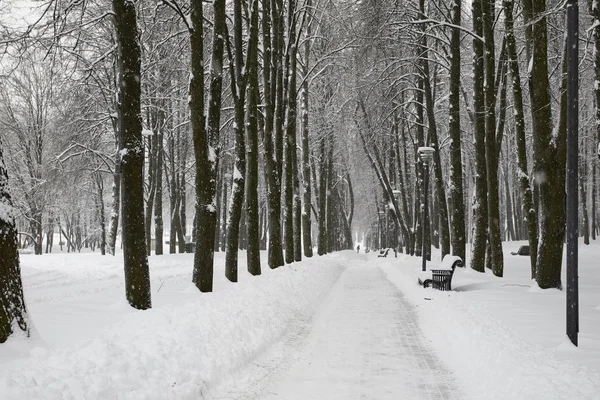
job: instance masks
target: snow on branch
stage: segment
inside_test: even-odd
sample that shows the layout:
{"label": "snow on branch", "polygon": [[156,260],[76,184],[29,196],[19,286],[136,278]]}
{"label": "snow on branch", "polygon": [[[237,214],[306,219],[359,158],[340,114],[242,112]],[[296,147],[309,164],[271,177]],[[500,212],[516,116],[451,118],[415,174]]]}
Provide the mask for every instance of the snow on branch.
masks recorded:
{"label": "snow on branch", "polygon": [[415,24],[434,24],[460,30],[468,34],[483,43],[485,43],[485,39],[482,37],[476,34],[470,30],[463,27],[459,25],[452,24],[447,22],[430,19],[425,19],[415,20],[410,23]]}

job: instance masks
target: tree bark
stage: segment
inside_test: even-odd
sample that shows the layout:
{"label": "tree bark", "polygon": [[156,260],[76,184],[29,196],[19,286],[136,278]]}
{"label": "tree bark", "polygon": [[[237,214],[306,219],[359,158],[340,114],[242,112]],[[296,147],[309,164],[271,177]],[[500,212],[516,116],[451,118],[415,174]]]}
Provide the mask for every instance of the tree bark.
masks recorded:
{"label": "tree bark", "polygon": [[8,190],[8,175],[4,162],[2,150],[3,145],[0,141],[0,211],[0,242],[0,343],[4,343],[17,327],[29,336],[28,318],[24,299],[17,242],[17,231],[14,219],[14,210],[11,196]]}
{"label": "tree bark", "polygon": [[513,15],[513,0],[504,0],[503,5],[505,17],[505,25],[507,52],[507,60],[510,74],[512,79],[515,128],[517,159],[517,166],[518,170],[517,174],[522,194],[522,211],[527,223],[527,228],[530,251],[531,273],[531,278],[535,279],[535,269],[537,258],[538,239],[537,228],[538,228],[536,208],[534,207],[533,194],[529,180],[529,174],[527,164],[527,155],[523,100],[520,76],[514,32]]}
{"label": "tree bark", "polygon": [[[450,156],[450,196],[452,204],[450,221],[452,246],[452,254],[461,258],[466,264],[466,241],[465,218],[463,190],[463,168],[461,154],[460,104],[460,68],[461,58],[460,37],[461,33],[459,29],[452,29],[450,47],[450,73],[449,114]],[[452,11],[452,24],[456,26],[461,26],[461,8],[462,0],[454,0]]]}
{"label": "tree bark", "polygon": [[[561,273],[564,231],[565,227],[564,206],[565,187],[566,135],[566,80],[563,75],[560,117],[556,137],[552,132],[552,120],[550,91],[548,71],[546,5],[544,0],[532,0],[532,51],[531,70],[529,77],[530,101],[531,105],[534,157],[534,176],[539,195],[539,239],[536,269],[536,280],[540,288],[561,288]],[[566,59],[562,62],[566,66]]]}
{"label": "tree bark", "polygon": [[246,85],[247,79],[244,66],[242,24],[242,6],[241,1],[237,0],[234,3],[234,51],[228,46],[228,53],[230,61],[230,74],[232,82],[231,88],[234,101],[235,122],[234,126],[235,138],[235,156],[233,178],[231,189],[231,200],[226,230],[227,232],[225,276],[232,282],[238,282],[238,252],[240,231],[246,174],[246,148],[244,130]]}
{"label": "tree bark", "polygon": [[123,135],[123,146],[121,162],[122,170],[122,228],[126,297],[131,306],[138,309],[147,309],[151,307],[151,299],[149,269],[144,237],[144,209],[142,171],[144,153],[143,146],[140,100],[141,93],[140,84],[141,51],[138,36],[135,4],[125,0],[113,0],[119,57],[119,87],[122,101],[119,105],[121,112],[119,132]]}
{"label": "tree bark", "polygon": [[277,50],[279,40],[275,20],[276,11],[272,10],[271,4],[276,7],[275,0],[262,0],[263,10],[262,24],[263,36],[263,94],[265,106],[264,116],[263,141],[265,166],[264,170],[267,189],[267,196],[269,227],[268,266],[273,269],[284,265],[281,229],[281,176],[278,169],[277,152],[273,141],[276,95],[278,87],[276,64],[278,51]]}
{"label": "tree bark", "polygon": [[495,5],[494,0],[480,0],[483,31],[485,40],[484,47],[484,68],[485,72],[484,87],[485,138],[485,153],[487,184],[487,216],[488,236],[491,264],[491,268],[494,275],[503,277],[503,259],[500,224],[500,208],[498,172],[499,162],[499,151],[497,147],[496,128],[496,102],[497,92],[494,80],[495,74],[495,64],[496,60],[494,39]]}
{"label": "tree bark", "polygon": [[192,76],[190,84],[191,99],[192,125],[194,136],[194,146],[196,158],[196,213],[197,233],[194,261],[193,281],[201,292],[212,292],[213,287],[214,261],[214,240],[216,220],[215,198],[216,184],[216,174],[219,156],[219,138],[221,107],[224,40],[226,32],[225,0],[215,0],[213,4],[214,20],[212,44],[212,54],[208,93],[206,126],[200,125],[203,121],[204,103],[203,77],[203,50],[202,39],[203,19],[201,2],[191,2],[191,19],[193,30],[191,36],[192,56]]}
{"label": "tree bark", "polygon": [[[488,222],[487,213],[488,208],[487,203],[486,147],[485,142],[486,137],[485,116],[484,77],[484,45],[479,39],[473,38],[473,96],[475,165],[476,173],[474,202],[472,206],[473,212],[473,238],[471,256],[471,268],[479,272],[484,272]],[[472,4],[473,30],[476,35],[483,36],[482,10],[482,0],[474,0]]]}
{"label": "tree bark", "polygon": [[247,249],[247,268],[249,273],[255,276],[261,274],[260,254],[259,209],[258,188],[259,184],[258,167],[259,160],[258,147],[258,120],[259,116],[258,105],[260,95],[259,90],[258,52],[259,8],[259,0],[252,0],[248,44],[248,61],[247,65],[248,75],[248,97],[247,106],[248,112],[247,135],[248,141],[246,163],[247,161],[246,176],[246,222],[248,244]]}
{"label": "tree bark", "polygon": [[[157,135],[157,144],[156,175],[155,209],[154,213],[155,233],[155,255],[163,255],[163,236],[164,232],[163,221],[163,182],[162,178],[163,170],[163,134],[162,131]],[[161,127],[163,122],[165,121],[161,121]]]}

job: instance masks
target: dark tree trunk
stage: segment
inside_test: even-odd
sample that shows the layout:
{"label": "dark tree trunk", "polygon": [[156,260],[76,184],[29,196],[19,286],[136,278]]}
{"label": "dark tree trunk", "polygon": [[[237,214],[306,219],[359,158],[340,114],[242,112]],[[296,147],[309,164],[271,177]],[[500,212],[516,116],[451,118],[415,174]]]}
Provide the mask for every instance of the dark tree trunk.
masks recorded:
{"label": "dark tree trunk", "polygon": [[[450,151],[450,196],[452,204],[451,213],[451,226],[452,254],[460,257],[466,264],[466,242],[465,217],[463,190],[463,169],[461,155],[460,105],[460,70],[461,56],[460,39],[461,33],[459,29],[453,29],[451,34],[450,51],[450,70],[449,119]],[[454,0],[452,11],[452,24],[456,26],[461,26],[461,6],[462,0]]]}
{"label": "dark tree trunk", "polygon": [[258,105],[260,95],[259,91],[258,62],[259,0],[253,0],[251,10],[248,47],[248,61],[247,65],[248,75],[248,115],[247,132],[248,144],[247,148],[246,191],[247,241],[247,268],[250,274],[255,276],[261,274],[260,254],[259,209],[258,188],[259,184],[258,167],[259,160],[258,147],[258,120],[259,116]]}
{"label": "dark tree trunk", "polygon": [[[170,182],[167,178],[170,196],[170,221],[169,244],[169,253],[172,254],[176,253],[176,249],[177,231],[180,219],[180,213],[177,205],[179,202],[179,194],[180,192],[177,186],[175,155],[176,154],[175,150],[176,142],[173,131],[168,142],[169,142],[170,174],[171,175]],[[180,133],[178,129],[177,135],[179,138]]]}
{"label": "dark tree trunk", "polygon": [[119,131],[123,134],[122,169],[122,227],[126,297],[131,306],[138,309],[147,309],[151,307],[151,299],[149,269],[144,237],[144,210],[142,170],[144,153],[143,149],[142,126],[140,104],[141,51],[138,36],[135,4],[125,0],[113,0],[113,8],[115,16],[115,24],[118,43],[119,61],[119,87],[122,101],[119,105],[121,112],[120,126]]}
{"label": "dark tree trunk", "polygon": [[201,2],[191,2],[191,15],[192,31],[190,36],[192,65],[192,77],[190,81],[191,102],[190,106],[196,161],[196,230],[193,281],[201,292],[212,292],[213,287],[214,249],[214,240],[216,220],[215,198],[216,184],[216,173],[218,165],[219,149],[219,137],[221,106],[224,39],[226,33],[225,0],[215,0],[213,4],[214,14],[211,69],[210,71],[206,126],[204,126],[203,53],[203,15]]}
{"label": "dark tree trunk", "polygon": [[321,137],[319,175],[318,207],[318,234],[317,251],[318,255],[323,255],[327,253],[327,174],[327,164],[326,137]]}
{"label": "dark tree trunk", "polygon": [[535,269],[537,257],[538,240],[537,227],[537,218],[536,207],[534,207],[533,196],[529,180],[529,174],[527,164],[527,153],[523,101],[519,67],[518,63],[513,24],[513,0],[505,0],[503,3],[505,18],[505,25],[508,67],[512,79],[515,128],[518,173],[517,174],[522,194],[522,207],[523,215],[527,222],[527,229],[530,248],[531,274],[531,278],[535,279]]}
{"label": "dark tree trunk", "polygon": [[[163,159],[162,155],[163,151],[163,134],[161,131],[157,136],[157,155],[155,172],[156,174],[155,181],[156,179],[155,204],[154,214],[155,232],[155,255],[163,255],[163,236],[164,232],[163,221],[163,187],[162,183],[163,165]],[[161,121],[161,127],[163,122],[165,121]]]}
{"label": "dark tree trunk", "polygon": [[277,152],[273,141],[276,95],[278,88],[277,70],[275,66],[278,62],[271,62],[277,60],[277,50],[279,39],[274,20],[277,11],[271,9],[271,3],[276,9],[275,0],[262,0],[263,8],[262,28],[263,32],[263,79],[264,115],[265,113],[263,141],[265,166],[264,170],[267,189],[267,196],[269,227],[268,265],[272,269],[284,265],[280,220],[281,214],[281,177],[278,167]]}
{"label": "dark tree trunk", "polygon": [[592,240],[596,240],[596,231],[597,227],[596,216],[596,177],[596,163],[592,161],[592,173],[591,196],[591,236]]}
{"label": "dark tree trunk", "polygon": [[[564,212],[566,147],[566,79],[563,75],[560,117],[556,137],[552,131],[552,119],[550,89],[548,73],[546,5],[544,0],[532,0],[532,52],[531,71],[529,76],[530,99],[532,114],[535,183],[539,194],[539,239],[536,269],[536,280],[540,288],[561,288],[561,272],[565,221]],[[563,71],[566,64],[566,58],[563,62]]]}
{"label": "dark tree trunk", "polygon": [[[288,243],[286,238],[286,263],[288,259],[287,253],[290,253],[290,259],[297,262],[302,260],[302,241],[301,216],[302,212],[300,195],[297,156],[297,69],[296,16],[296,0],[289,0],[288,6],[289,58],[288,83],[288,94],[286,128],[286,155],[290,157],[286,159],[286,207],[291,213],[291,219],[292,229],[288,232],[292,232],[293,244],[291,248],[287,247]],[[290,179],[289,184],[287,180],[288,175]],[[288,191],[288,184],[292,188]],[[286,225],[286,234],[289,228]],[[287,195],[291,195],[288,199]]]}
{"label": "dark tree trunk", "polygon": [[[307,24],[304,51],[303,79],[302,90],[302,164],[303,186],[303,200],[302,223],[302,237],[304,257],[313,257],[311,223],[311,186],[309,136],[309,84],[308,79],[310,55],[312,19],[309,15]],[[309,14],[312,7],[312,0],[307,0],[306,6]]]}
{"label": "dark tree trunk", "polygon": [[448,213],[445,188],[445,183],[442,171],[442,166],[440,150],[438,141],[437,128],[435,116],[433,92],[431,87],[429,75],[429,64],[426,57],[422,62],[424,73],[424,79],[425,93],[429,131],[430,146],[435,149],[434,156],[434,171],[433,175],[436,195],[435,200],[438,218],[432,213],[431,221],[439,222],[439,234],[441,255],[442,259],[446,255],[450,253],[450,237],[448,219]]}
{"label": "dark tree trunk", "polygon": [[227,233],[225,275],[232,282],[238,282],[238,253],[240,230],[240,224],[244,199],[244,195],[246,171],[246,148],[244,132],[245,120],[245,100],[247,76],[244,72],[243,39],[242,32],[242,2],[235,0],[234,5],[234,52],[228,47],[231,81],[237,83],[230,86],[234,100],[235,123],[234,127],[235,137],[235,156],[232,187],[231,188],[231,200],[229,212],[229,218],[226,229]]}
{"label": "dark tree trunk", "polygon": [[0,343],[4,343],[13,332],[13,329],[17,327],[29,335],[28,319],[24,300],[17,242],[17,232],[13,215],[13,204],[8,188],[8,177],[2,153],[2,144],[0,141],[0,207],[4,210],[0,214],[0,257]]}
{"label": "dark tree trunk", "polygon": [[586,191],[587,179],[587,166],[586,159],[588,147],[584,141],[584,149],[583,160],[581,160],[579,168],[579,182],[580,200],[582,219],[582,223],[581,230],[583,234],[584,244],[589,245],[590,241],[589,228],[589,217],[588,212]]}
{"label": "dark tree trunk", "polygon": [[494,39],[495,5],[494,0],[480,0],[483,30],[485,40],[484,47],[484,67],[485,71],[484,88],[485,140],[485,168],[487,179],[487,216],[488,236],[491,264],[491,268],[494,275],[503,277],[503,259],[500,224],[500,208],[498,172],[499,162],[499,152],[497,148],[496,129],[496,96],[497,92],[494,81],[496,60]]}
{"label": "dark tree trunk", "polygon": [[[486,140],[484,84],[484,44],[479,39],[473,38],[473,94],[474,126],[475,166],[476,172],[473,211],[473,238],[471,258],[471,268],[480,272],[484,272],[488,221],[486,157]],[[472,4],[473,30],[476,35],[483,36],[482,10],[483,4],[486,0],[474,0]],[[489,6],[486,2],[484,6]]]}

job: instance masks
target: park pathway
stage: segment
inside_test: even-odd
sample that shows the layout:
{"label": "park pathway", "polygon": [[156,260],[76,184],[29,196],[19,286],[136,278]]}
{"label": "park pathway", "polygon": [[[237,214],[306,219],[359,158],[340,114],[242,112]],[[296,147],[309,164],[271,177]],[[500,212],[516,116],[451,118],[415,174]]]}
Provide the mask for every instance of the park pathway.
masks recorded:
{"label": "park pathway", "polygon": [[214,399],[316,400],[395,399],[461,399],[453,383],[452,373],[446,370],[424,340],[417,324],[416,311],[389,280],[376,264],[358,261],[346,269],[316,312],[311,321],[304,323],[304,328],[294,331],[262,356],[253,361],[244,376]]}

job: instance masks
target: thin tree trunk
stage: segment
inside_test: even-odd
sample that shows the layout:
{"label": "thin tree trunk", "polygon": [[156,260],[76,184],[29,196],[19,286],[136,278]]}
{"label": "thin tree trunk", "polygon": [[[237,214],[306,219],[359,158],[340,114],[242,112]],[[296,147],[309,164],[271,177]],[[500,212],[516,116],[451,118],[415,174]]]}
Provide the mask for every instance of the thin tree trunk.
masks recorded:
{"label": "thin tree trunk", "polygon": [[591,196],[591,236],[592,240],[596,240],[596,231],[597,227],[596,216],[596,191],[597,193],[596,184],[596,163],[592,161],[592,173]]}
{"label": "thin tree trunk", "polygon": [[163,139],[162,126],[164,122],[161,117],[160,124],[160,128],[161,130],[157,136],[157,154],[155,171],[156,175],[155,179],[156,183],[154,215],[155,231],[155,255],[163,255],[163,236],[164,232],[163,221],[163,183],[162,179],[163,169],[163,159],[162,155],[163,151]]}
{"label": "thin tree trunk", "polygon": [[327,196],[327,164],[326,137],[321,137],[320,156],[319,180],[318,209],[319,209],[318,222],[318,234],[317,251],[318,255],[323,255],[327,253]]}
{"label": "thin tree trunk", "polygon": [[302,227],[302,237],[304,257],[312,257],[313,253],[312,245],[311,220],[311,185],[309,135],[309,83],[308,79],[310,55],[312,18],[310,16],[312,5],[312,0],[307,0],[306,5],[309,15],[307,24],[304,51],[303,79],[302,92],[302,152],[303,198]]}
{"label": "thin tree trunk", "polygon": [[[586,192],[585,188],[587,184],[587,170],[586,155],[585,152],[581,161],[579,169],[580,174],[579,177],[579,183],[580,199],[582,218],[583,225],[581,229],[583,234],[584,240],[584,244],[589,245],[590,241],[589,226],[589,219]],[[584,142],[584,150],[585,148],[587,153],[587,147]]]}

